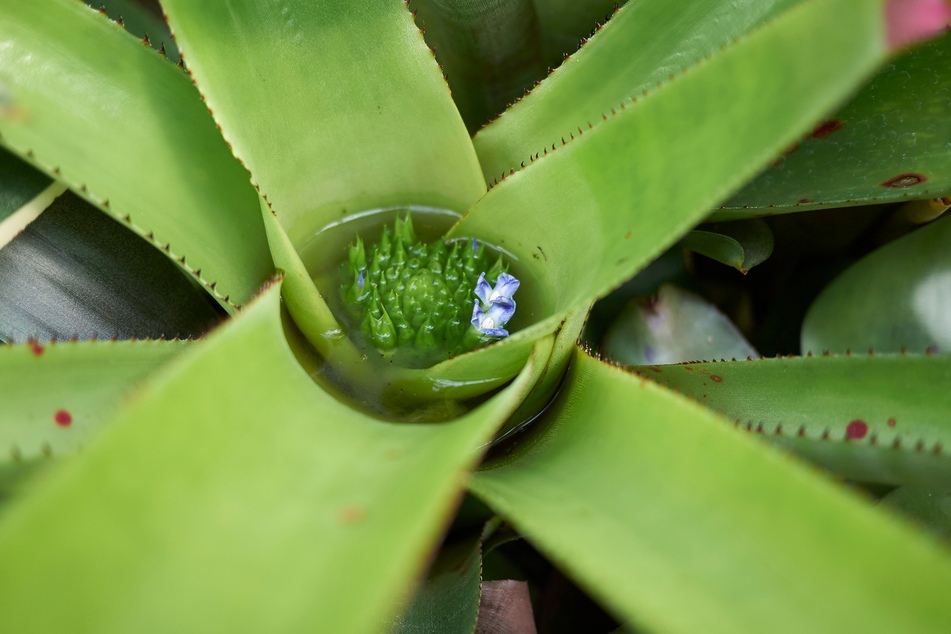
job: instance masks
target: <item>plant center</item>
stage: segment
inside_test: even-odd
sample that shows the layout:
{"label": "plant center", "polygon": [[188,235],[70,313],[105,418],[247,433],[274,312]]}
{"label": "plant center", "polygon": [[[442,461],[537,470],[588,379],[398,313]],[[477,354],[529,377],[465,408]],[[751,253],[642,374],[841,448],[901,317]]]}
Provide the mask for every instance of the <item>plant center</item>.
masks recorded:
{"label": "plant center", "polygon": [[498,340],[509,334],[503,327],[515,312],[514,294],[519,284],[508,272],[508,267],[501,255],[495,255],[479,240],[469,239],[426,243],[417,239],[411,216],[408,211],[403,217],[397,217],[392,227],[385,226],[379,242],[366,246],[359,236],[349,247],[346,259],[341,266],[340,295],[347,314],[348,330],[363,336],[353,338],[356,342],[393,359],[402,365],[422,367]]}

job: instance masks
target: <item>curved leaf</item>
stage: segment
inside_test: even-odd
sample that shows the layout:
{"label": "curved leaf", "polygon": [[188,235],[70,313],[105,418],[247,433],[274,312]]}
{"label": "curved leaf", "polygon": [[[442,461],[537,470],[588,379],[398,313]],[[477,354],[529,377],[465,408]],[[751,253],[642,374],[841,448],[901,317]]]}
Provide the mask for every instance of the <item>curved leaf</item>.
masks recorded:
{"label": "curved leaf", "polygon": [[9,97],[0,104],[0,141],[162,249],[231,311],[252,296],[272,271],[256,199],[245,172],[231,156],[189,79],[178,69],[96,11],[75,0],[52,0],[41,3],[5,3],[0,10],[0,93]]}
{"label": "curved leaf", "polygon": [[[629,105],[631,100],[657,88],[748,32],[754,26],[792,6],[801,0],[748,0],[726,3],[716,0],[639,0],[626,5],[587,42],[529,94],[476,135],[474,142],[488,184],[531,162],[538,153],[560,146],[563,141],[602,122],[602,117]],[[563,16],[590,11],[583,2],[579,7],[562,9]],[[550,11],[541,11],[542,24],[551,28]],[[595,25],[582,22],[571,25],[571,29],[591,29]],[[729,90],[739,101],[738,84]],[[724,85],[730,85],[733,80],[725,77]],[[702,111],[712,112],[708,104]]]}
{"label": "curved leaf", "polygon": [[262,0],[231,0],[211,5],[190,0],[162,0],[164,9],[191,71],[232,148],[298,248],[319,229],[345,215],[370,209],[414,204],[465,211],[484,191],[474,151],[441,73],[404,3],[392,1],[311,2],[302,0],[282,2],[280,7]]}
{"label": "curved leaf", "polygon": [[773,236],[769,226],[763,221],[755,218],[744,222],[706,224],[687,234],[682,241],[683,247],[734,268],[745,275],[751,269],[767,260],[772,252],[774,244]]}
{"label": "curved leaf", "polygon": [[951,33],[934,41],[924,45],[889,64],[843,109],[820,123],[761,176],[723,204],[713,218],[726,219],[827,208],[951,196],[951,157],[946,142],[951,135],[951,119],[947,115],[947,105],[951,100]]}
{"label": "curved leaf", "polygon": [[[557,298],[538,324],[521,332],[523,336],[546,332],[568,309],[588,303],[630,277],[707,213],[709,209],[759,169],[766,157],[786,144],[806,125],[841,100],[886,55],[880,0],[810,2],[782,15],[587,132],[502,182],[477,203],[449,233],[454,237],[471,236],[486,240],[518,256],[530,278]],[[805,36],[813,45],[798,46]],[[853,26],[846,31],[839,26],[845,22]]]}
{"label": "curved leaf", "polygon": [[946,388],[951,378],[951,355],[870,355],[764,359],[764,360],[641,367],[635,371],[686,395],[732,419],[737,426],[757,433],[844,477],[856,480],[896,484],[911,483],[934,485],[951,483],[951,459],[944,448],[951,447],[951,392]]}
{"label": "curved leaf", "polygon": [[186,347],[187,341],[138,340],[134,341],[93,341],[0,346],[0,383],[4,387],[3,407],[0,411],[0,464],[72,452],[85,443],[104,421],[108,420],[135,387],[166,362]]}
{"label": "curved leaf", "polygon": [[137,37],[147,38],[151,46],[157,50],[162,51],[172,62],[179,62],[180,56],[176,44],[167,25],[161,17],[145,6],[145,3],[135,0],[83,0],[90,6],[105,12],[112,20],[121,21],[124,28]]}
{"label": "curved leaf", "polygon": [[20,234],[0,250],[0,340],[24,342],[28,339],[186,337],[200,336],[222,319],[222,313],[208,295],[161,253],[121,224],[104,215],[73,194],[68,193],[61,196]]}
{"label": "curved leaf", "polygon": [[862,259],[825,288],[810,308],[803,325],[801,339],[802,351],[820,352],[824,350],[839,352],[849,349],[860,351],[897,352],[903,348],[916,352],[939,349],[951,352],[951,251],[947,248],[951,240],[951,216],[925,226],[883,247]]}
{"label": "curved leaf", "polygon": [[624,364],[666,364],[705,359],[745,358],[758,355],[729,319],[701,297],[665,283],[651,299],[633,299],[620,314],[605,336],[602,347],[603,353],[614,362]]}
{"label": "curved leaf", "polygon": [[7,510],[0,525],[0,609],[6,627],[19,632],[147,632],[266,631],[377,632],[405,590],[404,578],[420,572],[479,450],[537,377],[533,362],[510,388],[456,421],[441,425],[391,425],[361,415],[322,391],[300,367],[287,346],[281,325],[278,285],[161,374],[85,453],[68,463],[18,506]]}
{"label": "curved leaf", "polygon": [[951,619],[944,590],[951,581],[951,566],[947,554],[903,525],[767,447],[732,430],[713,414],[662,388],[578,354],[565,388],[542,429],[503,459],[485,465],[473,481],[472,489],[622,618],[650,631],[798,632],[813,631],[940,631]]}

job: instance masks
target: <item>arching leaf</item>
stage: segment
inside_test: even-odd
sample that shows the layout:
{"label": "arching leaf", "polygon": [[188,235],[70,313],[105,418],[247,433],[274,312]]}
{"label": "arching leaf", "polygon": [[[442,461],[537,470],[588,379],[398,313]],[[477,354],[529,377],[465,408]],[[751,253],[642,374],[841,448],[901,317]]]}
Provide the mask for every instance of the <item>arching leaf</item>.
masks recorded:
{"label": "arching leaf", "polygon": [[951,617],[944,589],[951,580],[949,555],[900,522],[753,439],[744,437],[715,415],[666,390],[579,353],[559,399],[540,428],[506,456],[481,468],[471,488],[619,617],[649,631],[842,631],[941,630]]}

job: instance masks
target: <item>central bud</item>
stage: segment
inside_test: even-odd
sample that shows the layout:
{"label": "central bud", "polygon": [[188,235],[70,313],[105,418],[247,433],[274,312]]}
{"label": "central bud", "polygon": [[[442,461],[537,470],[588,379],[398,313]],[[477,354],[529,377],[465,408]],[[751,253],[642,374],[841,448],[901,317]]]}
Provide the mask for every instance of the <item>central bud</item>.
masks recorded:
{"label": "central bud", "polygon": [[503,327],[515,312],[514,294],[520,282],[509,274],[501,255],[493,257],[485,245],[474,239],[422,243],[417,239],[409,212],[402,218],[397,218],[392,228],[386,225],[378,243],[366,246],[359,236],[349,247],[347,261],[343,264],[341,294],[353,329],[358,326],[366,344],[385,355],[396,354],[414,365],[430,363],[471,350],[509,335]]}

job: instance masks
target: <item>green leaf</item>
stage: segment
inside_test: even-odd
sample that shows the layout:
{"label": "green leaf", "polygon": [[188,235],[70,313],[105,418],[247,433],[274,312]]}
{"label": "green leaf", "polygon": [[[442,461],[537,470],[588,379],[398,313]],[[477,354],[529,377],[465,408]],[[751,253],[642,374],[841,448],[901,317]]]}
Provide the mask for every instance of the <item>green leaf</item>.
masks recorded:
{"label": "green leaf", "polygon": [[553,67],[560,63],[565,55],[576,52],[583,38],[592,34],[598,24],[605,22],[614,12],[617,5],[624,5],[626,1],[604,0],[534,0],[549,65]]}
{"label": "green leaf", "polygon": [[951,100],[951,35],[945,35],[908,53],[887,66],[842,110],[821,122],[771,168],[725,203],[713,217],[725,219],[826,208],[951,196],[951,155],[947,148],[947,140],[951,135],[951,119],[947,115],[947,105]]}
{"label": "green leaf", "polygon": [[411,0],[408,5],[417,12],[416,18],[444,71],[452,91],[452,96],[470,132],[476,130],[524,94],[526,88],[545,76],[545,66],[536,12],[532,0]]}
{"label": "green leaf", "polygon": [[797,632],[812,631],[940,631],[951,618],[944,590],[951,581],[948,555],[903,525],[753,439],[741,435],[711,413],[662,388],[578,354],[561,396],[541,429],[506,458],[487,464],[475,477],[471,488],[552,559],[618,615],[649,631]]}
{"label": "green leaf", "polygon": [[167,57],[174,62],[178,62],[180,58],[177,46],[165,21],[156,13],[145,7],[143,3],[136,0],[84,0],[90,7],[102,10],[115,21],[121,20],[124,28],[137,37],[143,38],[148,37],[150,45],[157,50],[164,51]]}
{"label": "green leaf", "polygon": [[185,341],[140,340],[136,341],[90,341],[47,344],[35,343],[0,346],[0,384],[4,386],[3,407],[0,411],[0,465],[12,461],[28,460],[41,456],[69,453],[82,446],[119,407],[137,385],[163,364],[187,346]]}
{"label": "green leaf", "polygon": [[769,227],[763,220],[751,219],[744,222],[720,223],[705,225],[687,234],[682,241],[683,247],[732,267],[745,274],[755,266],[767,260],[772,253],[774,242],[772,233]]}
{"label": "green leaf", "polygon": [[298,248],[320,228],[347,215],[371,209],[411,204],[465,211],[484,191],[476,156],[441,73],[406,7],[400,2],[369,0],[318,3],[299,0],[276,4],[259,0],[230,1],[210,5],[184,0],[164,0],[163,6],[190,69],[232,148]]}
{"label": "green leaf", "polygon": [[848,479],[896,484],[913,483],[934,485],[951,483],[951,460],[944,449],[951,446],[951,392],[946,387],[951,379],[951,355],[884,355],[783,358],[748,361],[641,367],[635,371],[692,398],[731,419],[739,427],[753,431]]}
{"label": "green leaf", "polygon": [[298,365],[285,340],[279,311],[278,285],[161,374],[88,450],[55,473],[34,494],[6,513],[0,526],[0,607],[5,627],[18,632],[135,632],[278,631],[349,632],[379,631],[405,590],[405,579],[421,571],[479,451],[537,378],[538,369],[531,361],[522,376],[493,399],[452,423],[440,425],[391,425],[362,415],[327,395]]}
{"label": "green leaf", "polygon": [[951,492],[946,488],[934,488],[915,486],[902,486],[880,499],[880,506],[894,511],[911,520],[917,525],[922,527],[947,543],[951,538]]}
{"label": "green leaf", "polygon": [[407,611],[396,617],[392,634],[472,634],[476,626],[481,592],[482,563],[481,542],[479,531],[443,544],[422,585],[416,593]]}
{"label": "green leaf", "polygon": [[202,284],[230,311],[251,297],[272,271],[255,195],[241,166],[234,160],[216,130],[204,104],[184,73],[99,13],[74,0],[54,0],[42,3],[5,3],[0,13],[0,95],[0,142],[62,182],[160,248],[168,247],[167,255]]}
{"label": "green leaf", "polygon": [[[14,155],[0,148],[0,223],[34,199],[41,195],[52,183],[51,179],[34,169]],[[43,207],[49,206],[47,202]]]}
{"label": "green leaf", "polygon": [[[474,236],[517,254],[531,281],[556,298],[537,324],[519,334],[547,333],[568,309],[588,303],[629,278],[755,172],[768,156],[780,149],[823,112],[835,105],[885,57],[881,1],[830,0],[808,3],[789,11],[653,92],[490,190],[449,233],[452,237]],[[812,43],[808,48],[799,45],[804,37]]]}
{"label": "green leaf", "polygon": [[919,229],[881,248],[859,261],[825,288],[810,308],[804,321],[801,338],[802,351],[820,352],[824,350],[840,352],[850,349],[857,351],[897,352],[903,348],[916,352],[939,349],[951,352],[951,253],[947,247],[951,238],[951,217],[947,217]]}
{"label": "green leaf", "polygon": [[[535,159],[538,152],[551,151],[580,132],[587,133],[590,125],[600,125],[603,117],[630,105],[631,100],[659,88],[687,70],[699,73],[701,62],[749,31],[756,25],[780,13],[801,0],[761,0],[726,3],[715,0],[639,0],[626,5],[577,52],[569,58],[527,96],[475,136],[474,141],[486,181],[490,184]],[[696,101],[704,106],[685,118],[671,117],[683,129],[703,113],[716,112],[708,101]],[[737,91],[751,88],[742,86],[747,80],[722,77],[731,97],[739,101],[744,100]],[[584,2],[575,8],[559,7],[564,18],[590,10]],[[594,24],[586,20],[570,24],[570,30],[586,29],[577,36],[588,35]],[[542,25],[552,29],[550,11],[541,10]],[[768,91],[751,95],[750,105],[756,104]],[[668,176],[660,182],[666,184],[673,180]]]}
{"label": "green leaf", "polygon": [[603,354],[613,361],[622,364],[667,364],[704,359],[711,360],[718,359],[743,358],[759,355],[737,329],[717,308],[699,296],[665,283],[651,299],[633,299],[618,317],[605,336],[602,347]]}
{"label": "green leaf", "polygon": [[42,214],[0,251],[0,340],[23,342],[29,339],[197,337],[206,332],[221,320],[223,313],[208,295],[160,252],[123,225],[106,216],[72,193],[66,193],[55,200]]}

